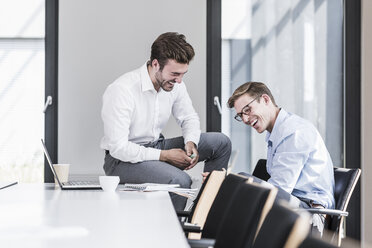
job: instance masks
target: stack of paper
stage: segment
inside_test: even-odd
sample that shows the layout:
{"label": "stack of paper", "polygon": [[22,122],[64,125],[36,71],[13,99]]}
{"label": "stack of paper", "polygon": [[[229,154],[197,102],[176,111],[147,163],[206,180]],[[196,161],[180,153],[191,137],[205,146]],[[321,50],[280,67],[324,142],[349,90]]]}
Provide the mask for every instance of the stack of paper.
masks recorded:
{"label": "stack of paper", "polygon": [[198,190],[197,188],[193,189],[185,188],[180,188],[180,184],[162,184],[148,183],[144,183],[142,184],[124,184],[124,186],[119,190],[128,191],[166,191],[175,193],[181,195],[185,197],[194,199],[196,197]]}
{"label": "stack of paper", "polygon": [[134,184],[130,184],[126,183],[128,184],[124,184],[123,190],[127,190],[132,191],[130,190],[139,191],[146,191],[163,190],[167,190],[171,188],[176,188],[181,186],[178,184],[160,184],[152,183]]}

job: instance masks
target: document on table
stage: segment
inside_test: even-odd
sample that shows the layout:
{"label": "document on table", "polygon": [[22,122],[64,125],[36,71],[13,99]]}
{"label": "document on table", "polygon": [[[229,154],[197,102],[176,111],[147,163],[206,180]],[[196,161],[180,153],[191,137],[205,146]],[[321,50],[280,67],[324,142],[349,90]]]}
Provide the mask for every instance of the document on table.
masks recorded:
{"label": "document on table", "polygon": [[180,185],[178,184],[160,184],[152,183],[134,184],[130,184],[126,183],[128,184],[124,184],[124,186],[122,189],[122,190],[126,190],[145,191],[162,190],[166,190],[180,187]]}
{"label": "document on table", "polygon": [[189,198],[195,198],[198,190],[197,188],[192,189],[186,188],[180,188],[180,184],[162,184],[148,183],[145,183],[141,184],[124,184],[124,187],[119,190],[126,191],[146,191],[144,192],[153,191],[166,191],[175,193],[183,196]]}

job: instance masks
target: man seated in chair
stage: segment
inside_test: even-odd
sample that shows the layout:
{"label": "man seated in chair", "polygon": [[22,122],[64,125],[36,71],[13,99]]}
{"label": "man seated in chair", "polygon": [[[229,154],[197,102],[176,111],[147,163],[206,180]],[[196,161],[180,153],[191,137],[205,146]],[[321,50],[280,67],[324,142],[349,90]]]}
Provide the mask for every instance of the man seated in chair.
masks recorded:
{"label": "man seated in chair", "polygon": [[[316,128],[308,121],[294,114],[288,112],[283,109],[278,107],[269,89],[264,83],[254,82],[247,82],[236,89],[228,101],[228,106],[235,109],[237,113],[235,117],[236,121],[241,121],[255,129],[259,133],[267,132],[266,136],[267,148],[267,162],[266,167],[267,171],[270,176],[269,183],[279,188],[278,197],[289,201],[292,206],[306,208],[318,207],[325,208],[334,208],[335,203],[334,196],[334,177],[333,166],[331,158],[322,138]],[[320,233],[322,233],[324,222],[324,216],[314,215],[313,220],[313,226],[317,226]]]}

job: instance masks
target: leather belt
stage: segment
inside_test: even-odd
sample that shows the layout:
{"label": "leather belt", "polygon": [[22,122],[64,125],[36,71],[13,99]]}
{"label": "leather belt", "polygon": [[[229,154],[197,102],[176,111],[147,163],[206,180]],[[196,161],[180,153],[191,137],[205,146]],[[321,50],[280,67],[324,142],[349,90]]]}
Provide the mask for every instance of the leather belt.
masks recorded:
{"label": "leather belt", "polygon": [[314,208],[325,208],[323,205],[319,204],[311,203],[311,207]]}

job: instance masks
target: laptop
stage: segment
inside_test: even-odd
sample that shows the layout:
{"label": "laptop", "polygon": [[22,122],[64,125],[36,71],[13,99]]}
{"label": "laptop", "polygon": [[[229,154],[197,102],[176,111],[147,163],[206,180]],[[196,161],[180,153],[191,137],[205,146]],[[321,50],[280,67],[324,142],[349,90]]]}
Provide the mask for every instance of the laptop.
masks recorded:
{"label": "laptop", "polygon": [[61,183],[54,169],[53,164],[46,147],[43,139],[41,139],[42,144],[44,153],[50,167],[59,185],[62,190],[72,190],[91,189],[102,189],[98,181],[73,181],[65,182]]}

